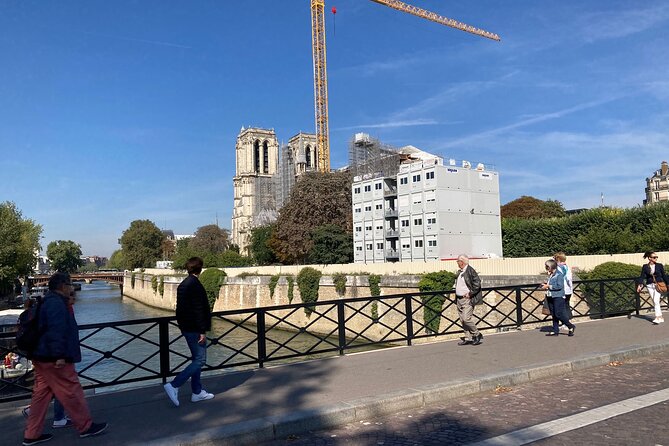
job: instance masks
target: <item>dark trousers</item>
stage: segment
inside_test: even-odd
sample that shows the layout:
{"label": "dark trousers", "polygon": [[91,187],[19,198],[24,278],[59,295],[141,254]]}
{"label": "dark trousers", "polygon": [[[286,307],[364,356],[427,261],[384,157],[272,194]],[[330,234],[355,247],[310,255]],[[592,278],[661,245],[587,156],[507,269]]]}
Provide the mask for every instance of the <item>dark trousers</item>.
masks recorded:
{"label": "dark trousers", "polygon": [[549,308],[551,312],[553,324],[553,330],[555,334],[559,333],[559,322],[561,322],[570,329],[574,328],[574,325],[569,321],[569,317],[567,311],[567,305],[564,297],[547,297]]}

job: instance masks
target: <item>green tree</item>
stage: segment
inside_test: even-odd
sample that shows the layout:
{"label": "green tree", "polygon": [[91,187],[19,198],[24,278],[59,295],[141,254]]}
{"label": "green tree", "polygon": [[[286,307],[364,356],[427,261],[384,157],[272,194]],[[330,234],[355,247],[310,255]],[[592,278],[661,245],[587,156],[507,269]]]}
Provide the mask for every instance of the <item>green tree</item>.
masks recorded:
{"label": "green tree", "polygon": [[132,269],[140,267],[154,267],[156,261],[160,259],[162,254],[162,242],[165,236],[162,232],[154,223],[149,220],[136,220],[131,222],[130,226],[123,234],[120,240],[126,269]]}
{"label": "green tree", "polygon": [[257,227],[251,230],[250,244],[249,249],[251,255],[254,261],[257,265],[270,265],[277,262],[278,260],[269,243],[273,235],[275,228],[274,224],[265,225]]}
{"label": "green tree", "polygon": [[350,174],[345,172],[321,173],[312,172],[301,176],[291,193],[289,200],[280,211],[273,236],[270,242],[270,246],[282,263],[302,263],[306,261],[313,246],[312,233],[317,227],[329,224],[335,225],[347,232],[352,234],[351,178]]}
{"label": "green tree", "polygon": [[0,294],[11,292],[12,284],[17,277],[27,275],[31,273],[36,262],[36,254],[40,250],[39,240],[43,228],[30,219],[25,219],[14,203],[10,202],[2,202],[0,206]]}
{"label": "green tree", "polygon": [[81,273],[90,272],[95,272],[99,270],[99,267],[93,262],[83,262],[85,263],[76,270],[79,272],[83,272]]}
{"label": "green tree", "polygon": [[231,250],[227,250],[218,256],[218,267],[239,267],[250,266],[252,263],[251,258],[242,255],[237,252]]}
{"label": "green tree", "polygon": [[50,261],[52,269],[61,272],[66,272],[71,273],[75,271],[81,266],[83,266],[84,261],[79,258],[82,255],[81,246],[73,241],[69,240],[58,240],[50,242],[47,248],[47,256]]}
{"label": "green tree", "polygon": [[564,207],[559,201],[551,200],[544,201],[530,196],[522,196],[500,207],[501,218],[523,218],[525,219],[538,218],[564,217],[566,214]]}
{"label": "green tree", "polygon": [[352,234],[347,232],[339,226],[331,224],[316,227],[312,232],[312,239],[313,245],[308,256],[309,263],[326,264],[341,264],[353,262],[353,249]]}
{"label": "green tree", "polygon": [[229,235],[227,230],[221,228],[214,224],[199,227],[190,241],[189,245],[194,251],[203,255],[207,253],[219,254],[228,249],[229,243]]}
{"label": "green tree", "polygon": [[112,269],[125,270],[125,261],[123,255],[123,251],[120,249],[113,252],[106,266],[108,268]]}

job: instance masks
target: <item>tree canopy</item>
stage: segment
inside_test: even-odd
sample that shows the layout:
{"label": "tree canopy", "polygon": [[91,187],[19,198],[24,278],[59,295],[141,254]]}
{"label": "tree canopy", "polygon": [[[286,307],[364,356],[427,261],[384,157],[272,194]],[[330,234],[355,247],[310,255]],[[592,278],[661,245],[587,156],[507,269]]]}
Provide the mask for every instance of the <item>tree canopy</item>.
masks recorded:
{"label": "tree canopy", "polygon": [[539,218],[564,217],[566,212],[561,202],[549,199],[545,201],[529,196],[521,196],[521,197],[511,201],[500,207],[501,218],[522,218],[526,219]]}
{"label": "tree canopy", "polygon": [[125,270],[125,261],[123,257],[123,251],[120,249],[113,252],[107,263],[106,267],[112,269]]}
{"label": "tree canopy", "polygon": [[189,245],[194,251],[202,253],[207,253],[220,254],[229,248],[229,235],[228,230],[221,228],[214,224],[199,227],[195,233],[193,238],[189,241]]}
{"label": "tree canopy", "polygon": [[269,244],[276,226],[273,224],[270,225],[260,226],[251,230],[250,244],[249,249],[251,256],[257,265],[270,265],[277,262],[278,260],[274,252]]}
{"label": "tree canopy", "polygon": [[162,242],[165,236],[157,226],[150,220],[136,220],[131,223],[129,228],[124,231],[120,240],[124,259],[125,269],[131,269],[143,267],[154,267],[157,260],[160,260],[162,253]]}
{"label": "tree canopy", "polygon": [[346,172],[320,173],[312,172],[301,176],[292,190],[289,200],[279,212],[279,217],[276,223],[276,229],[269,244],[282,263],[304,263],[307,259],[308,255],[314,244],[312,234],[315,228],[329,224],[337,226],[347,233],[352,234],[351,175]]}
{"label": "tree canopy", "polygon": [[332,264],[349,263],[353,261],[353,244],[351,234],[347,233],[344,229],[336,225],[329,224],[315,228],[312,232],[312,236],[313,246],[310,251],[308,257],[310,263],[321,264]]}
{"label": "tree canopy", "polygon": [[51,264],[51,268],[59,272],[66,272],[71,273],[75,271],[85,263],[80,257],[82,255],[81,246],[73,241],[69,240],[57,240],[49,243],[47,250],[47,256],[49,259]]}
{"label": "tree canopy", "polygon": [[36,262],[36,255],[40,248],[39,241],[43,228],[30,219],[24,219],[19,209],[11,202],[2,202],[0,206],[0,294],[4,294],[10,290],[14,281],[17,277],[27,275],[31,273]]}

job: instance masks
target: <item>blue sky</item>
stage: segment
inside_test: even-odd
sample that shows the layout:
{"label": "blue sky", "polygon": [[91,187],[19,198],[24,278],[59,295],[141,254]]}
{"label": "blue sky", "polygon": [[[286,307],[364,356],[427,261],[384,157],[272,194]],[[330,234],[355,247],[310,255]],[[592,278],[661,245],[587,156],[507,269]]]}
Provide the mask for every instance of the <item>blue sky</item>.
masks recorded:
{"label": "blue sky", "polygon": [[[230,228],[235,139],[242,125],[273,128],[284,142],[299,131],[314,131],[309,0],[182,1],[4,0],[0,4],[0,124],[1,201],[13,200],[25,215],[43,226],[43,248],[52,240],[73,240],[81,244],[84,254],[110,255],[123,231],[136,219],[149,219],[178,233],[190,233],[218,218],[221,226]],[[578,1],[494,0],[466,1],[412,0],[413,4],[501,35],[501,44],[407,15],[366,0],[340,0],[326,2],[332,167],[346,165],[348,142],[355,132],[367,132],[394,146],[410,144],[447,157],[494,164],[499,171],[502,204],[523,195],[561,200],[567,208],[596,207],[603,192],[606,205],[629,207],[642,203],[645,180],[669,155],[669,1],[603,0]],[[336,5],[336,18],[328,11]]]}

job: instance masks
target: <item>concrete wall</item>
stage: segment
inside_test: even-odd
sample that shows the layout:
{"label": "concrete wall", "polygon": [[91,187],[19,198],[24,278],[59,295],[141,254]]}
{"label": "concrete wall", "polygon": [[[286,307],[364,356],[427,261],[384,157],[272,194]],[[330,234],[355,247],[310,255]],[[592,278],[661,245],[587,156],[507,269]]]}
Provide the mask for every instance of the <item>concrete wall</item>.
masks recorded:
{"label": "concrete wall", "polygon": [[[455,261],[435,261],[433,262],[404,262],[377,264],[364,264],[308,265],[320,271],[325,275],[331,275],[338,272],[351,275],[359,273],[378,274],[383,276],[404,275],[414,275],[445,270],[454,272],[458,269]],[[529,276],[543,273],[545,257],[529,257],[525,258],[472,259],[470,263],[482,276]],[[645,263],[642,253],[626,254],[577,256],[568,256],[568,264],[576,270],[590,270],[601,263],[612,261],[641,265]],[[288,274],[297,275],[300,269],[307,265],[292,265],[288,266],[272,266],[233,268],[224,268],[229,277],[252,274],[257,275],[284,275]],[[146,269],[146,273],[159,274],[172,274],[171,270]],[[657,252],[661,259],[669,259],[669,252]]]}

